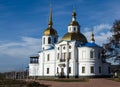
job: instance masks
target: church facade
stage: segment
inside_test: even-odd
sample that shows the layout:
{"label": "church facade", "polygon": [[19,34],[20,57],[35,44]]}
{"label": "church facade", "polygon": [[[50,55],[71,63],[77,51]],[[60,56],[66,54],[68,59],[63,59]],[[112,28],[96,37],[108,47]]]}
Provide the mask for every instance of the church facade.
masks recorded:
{"label": "church facade", "polygon": [[64,35],[60,41],[58,41],[58,35],[57,31],[53,28],[52,15],[52,10],[50,10],[50,15],[48,24],[48,28],[43,32],[42,41],[42,48],[40,52],[39,52],[37,56],[32,56],[30,57],[29,70],[29,76],[38,76],[47,77],[51,76],[56,77],[74,77],[93,76],[109,76],[110,74],[110,66],[109,64],[102,61],[101,53],[102,51],[102,47],[101,47],[95,43],[94,34],[92,31],[91,36],[91,40],[92,41],[88,42],[86,37],[80,32],[80,26],[76,19],[76,13],[77,12],[73,11],[72,16],[72,20],[69,25],[68,28],[68,32]]}

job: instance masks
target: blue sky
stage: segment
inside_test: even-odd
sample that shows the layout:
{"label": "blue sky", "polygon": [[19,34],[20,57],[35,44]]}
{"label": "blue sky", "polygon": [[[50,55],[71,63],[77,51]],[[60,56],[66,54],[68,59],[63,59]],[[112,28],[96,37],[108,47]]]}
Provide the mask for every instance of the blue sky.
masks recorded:
{"label": "blue sky", "polygon": [[[50,6],[50,0],[0,0],[0,72],[14,70],[21,70],[21,69],[26,67],[29,62],[29,56],[32,55],[36,54],[37,52],[41,50],[41,39],[43,31],[48,27],[48,23]],[[87,37],[88,41],[89,41],[92,28],[94,28],[95,35],[95,39],[97,44],[101,45],[106,42],[107,38],[107,37],[111,36],[111,32],[109,32],[110,29],[115,19],[120,19],[120,0],[52,0],[53,20],[53,26],[57,31],[59,35],[60,39],[67,31],[67,27],[69,24],[71,20],[71,14],[73,10],[73,6],[76,5],[77,20],[81,26],[81,32]]]}

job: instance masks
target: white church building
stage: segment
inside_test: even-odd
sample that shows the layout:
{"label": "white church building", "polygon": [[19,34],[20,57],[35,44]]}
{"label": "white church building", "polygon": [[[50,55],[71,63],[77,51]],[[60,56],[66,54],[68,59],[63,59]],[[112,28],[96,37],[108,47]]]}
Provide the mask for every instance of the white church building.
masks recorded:
{"label": "white church building", "polygon": [[50,15],[49,19],[48,28],[43,32],[42,41],[42,48],[40,52],[39,52],[37,56],[32,56],[30,57],[29,70],[29,76],[33,76],[50,77],[79,77],[90,76],[94,77],[99,76],[109,76],[110,74],[110,64],[106,63],[102,61],[101,52],[103,48],[98,45],[95,43],[94,34],[95,33],[91,32],[91,40],[92,41],[88,42],[86,37],[82,34],[79,23],[77,22],[76,17],[76,13],[74,10],[72,14],[72,19],[68,26],[68,32],[64,35],[60,41],[58,41],[58,35],[57,31],[53,28],[52,15],[52,8],[50,11]]}

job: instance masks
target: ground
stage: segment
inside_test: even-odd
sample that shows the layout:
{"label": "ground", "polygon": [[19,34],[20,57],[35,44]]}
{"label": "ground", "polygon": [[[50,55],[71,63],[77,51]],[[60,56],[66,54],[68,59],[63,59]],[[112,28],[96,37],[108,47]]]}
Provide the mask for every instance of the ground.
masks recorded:
{"label": "ground", "polygon": [[102,78],[98,79],[91,79],[87,82],[62,82],[50,81],[40,80],[41,85],[42,84],[45,84],[46,86],[44,87],[120,87],[120,82],[117,82],[115,81]]}

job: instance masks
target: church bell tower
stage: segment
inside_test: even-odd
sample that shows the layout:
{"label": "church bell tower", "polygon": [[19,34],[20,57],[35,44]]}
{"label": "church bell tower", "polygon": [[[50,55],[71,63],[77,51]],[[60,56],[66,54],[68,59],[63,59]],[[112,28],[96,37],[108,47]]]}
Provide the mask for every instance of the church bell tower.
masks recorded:
{"label": "church bell tower", "polygon": [[48,27],[44,32],[42,38],[42,50],[44,50],[49,49],[54,47],[54,45],[58,40],[58,35],[56,30],[52,28],[54,27],[51,25],[53,25],[52,18],[52,5],[50,5],[50,14],[49,18]]}

